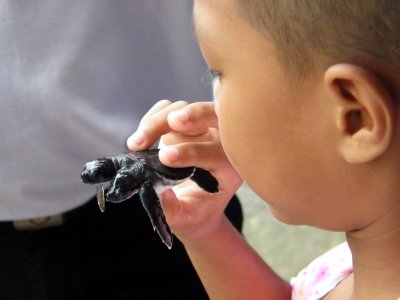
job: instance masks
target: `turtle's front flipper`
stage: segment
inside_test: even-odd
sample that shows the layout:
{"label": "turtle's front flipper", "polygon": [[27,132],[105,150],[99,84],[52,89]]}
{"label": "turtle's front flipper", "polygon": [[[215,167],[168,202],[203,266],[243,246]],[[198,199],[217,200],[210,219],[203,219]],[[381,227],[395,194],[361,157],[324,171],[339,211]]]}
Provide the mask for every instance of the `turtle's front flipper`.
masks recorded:
{"label": "turtle's front flipper", "polygon": [[200,168],[196,168],[194,173],[190,179],[194,181],[197,185],[206,191],[210,193],[214,193],[218,192],[218,181],[213,177],[209,171]]}
{"label": "turtle's front flipper", "polygon": [[141,200],[142,204],[146,211],[150,219],[153,226],[153,229],[157,231],[164,244],[170,249],[172,248],[173,237],[170,229],[166,221],[166,219],[161,206],[160,201],[153,187],[153,182],[147,181],[139,188],[139,196]]}

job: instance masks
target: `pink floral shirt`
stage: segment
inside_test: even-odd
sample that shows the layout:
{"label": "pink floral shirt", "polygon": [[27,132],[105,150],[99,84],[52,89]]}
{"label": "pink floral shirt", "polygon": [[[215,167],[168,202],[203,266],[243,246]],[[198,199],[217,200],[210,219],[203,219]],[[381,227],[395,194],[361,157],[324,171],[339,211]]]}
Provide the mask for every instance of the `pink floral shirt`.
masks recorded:
{"label": "pink floral shirt", "polygon": [[296,277],[291,279],[292,291],[292,300],[317,300],[321,299],[329,293],[340,282],[353,272],[352,263],[352,255],[347,243],[343,243],[322,255],[315,260],[303,270]]}

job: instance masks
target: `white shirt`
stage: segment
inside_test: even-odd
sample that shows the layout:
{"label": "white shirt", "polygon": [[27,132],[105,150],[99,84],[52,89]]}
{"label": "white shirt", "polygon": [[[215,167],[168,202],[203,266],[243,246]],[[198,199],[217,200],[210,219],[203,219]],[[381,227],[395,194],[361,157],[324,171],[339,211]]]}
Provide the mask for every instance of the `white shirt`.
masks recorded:
{"label": "white shirt", "polygon": [[322,299],[337,286],[340,282],[353,273],[353,264],[351,251],[347,243],[343,243],[328,251],[313,261],[294,278],[291,279],[292,291],[292,300],[318,300]]}
{"label": "white shirt", "polygon": [[200,56],[193,33],[191,19],[192,2],[185,0],[118,0],[60,0],[16,1],[0,0],[0,220],[8,220],[37,217],[66,211],[82,204],[95,193],[95,188],[81,183],[80,174],[84,163],[101,156],[116,154],[125,151],[126,138],[134,132],[142,115],[157,101],[164,98],[176,100],[183,99],[204,100],[210,96],[210,87],[202,83],[202,77],[206,72],[206,67]]}

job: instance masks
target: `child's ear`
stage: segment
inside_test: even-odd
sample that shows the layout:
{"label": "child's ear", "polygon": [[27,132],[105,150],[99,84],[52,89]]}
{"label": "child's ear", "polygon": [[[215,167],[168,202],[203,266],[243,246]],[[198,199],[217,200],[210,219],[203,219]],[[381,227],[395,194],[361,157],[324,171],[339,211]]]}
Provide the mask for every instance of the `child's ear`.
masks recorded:
{"label": "child's ear", "polygon": [[335,102],[337,108],[335,117],[337,128],[340,132],[341,136],[339,148],[341,154],[346,161],[350,163],[363,163],[371,161],[378,157],[386,151],[390,144],[394,128],[394,106],[392,96],[382,81],[372,72],[364,68],[355,65],[347,64],[338,64],[330,66],[325,73],[325,82]]}

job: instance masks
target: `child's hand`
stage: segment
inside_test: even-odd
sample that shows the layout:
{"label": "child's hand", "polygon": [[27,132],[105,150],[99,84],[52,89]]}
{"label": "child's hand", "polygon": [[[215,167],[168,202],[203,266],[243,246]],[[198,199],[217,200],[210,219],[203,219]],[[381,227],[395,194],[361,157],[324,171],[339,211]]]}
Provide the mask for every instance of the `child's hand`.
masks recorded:
{"label": "child's hand", "polygon": [[191,240],[200,242],[214,236],[225,217],[223,212],[228,202],[241,184],[242,180],[230,164],[222,148],[217,127],[218,122],[213,102],[203,102],[188,104],[182,101],[173,103],[163,100],[154,105],[143,118],[136,133],[128,141],[128,147],[134,151],[147,149],[160,137],[160,161],[169,167],[184,167],[193,166],[208,169],[219,182],[219,192],[215,194],[207,193],[190,181],[174,187],[172,191],[165,192],[161,200],[168,223],[175,234],[183,241]]}

